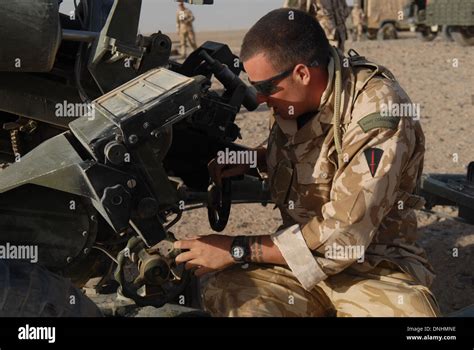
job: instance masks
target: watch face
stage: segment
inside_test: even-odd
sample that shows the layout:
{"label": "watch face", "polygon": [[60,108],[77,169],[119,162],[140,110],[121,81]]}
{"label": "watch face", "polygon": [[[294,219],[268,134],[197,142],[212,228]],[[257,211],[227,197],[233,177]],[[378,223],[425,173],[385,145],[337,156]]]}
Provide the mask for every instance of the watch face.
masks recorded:
{"label": "watch face", "polygon": [[244,255],[244,250],[243,248],[239,246],[236,246],[232,248],[232,256],[236,259],[241,259]]}

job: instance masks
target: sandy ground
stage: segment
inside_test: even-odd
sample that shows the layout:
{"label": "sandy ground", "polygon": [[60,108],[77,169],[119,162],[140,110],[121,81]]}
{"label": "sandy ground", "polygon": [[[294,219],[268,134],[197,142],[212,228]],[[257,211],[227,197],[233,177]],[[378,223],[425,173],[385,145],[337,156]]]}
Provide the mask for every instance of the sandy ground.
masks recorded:
{"label": "sandy ground", "polygon": [[[353,48],[370,59],[389,68],[394,74],[415,103],[420,103],[422,113],[421,122],[425,133],[427,146],[424,173],[465,173],[469,162],[474,161],[473,148],[470,144],[474,127],[474,63],[472,59],[474,47],[464,48],[439,38],[429,43],[421,42],[411,33],[404,33],[401,39],[381,42],[376,41],[348,42],[345,49]],[[474,226],[457,222],[451,218],[457,216],[457,209],[450,207],[436,207],[435,210],[442,212],[449,217],[442,217],[421,211],[417,212],[419,223],[420,243],[426,250],[431,262],[437,273],[437,278],[432,287],[444,315],[474,303]],[[281,221],[277,211],[272,210],[272,206],[250,205],[238,205],[233,207],[228,226],[223,233],[228,235],[249,234],[267,234],[273,231]],[[242,129],[243,143],[249,146],[256,146],[267,138],[266,132],[268,111],[261,107],[258,112],[241,112],[236,120]],[[202,222],[207,216],[203,209],[184,213],[182,220],[172,230],[186,236],[203,235],[212,233],[208,224]],[[228,43],[234,53],[238,54],[244,31],[230,32],[197,33],[198,44],[208,40]],[[172,40],[177,40],[176,35],[170,34]],[[453,254],[453,248],[457,248],[458,255]]]}

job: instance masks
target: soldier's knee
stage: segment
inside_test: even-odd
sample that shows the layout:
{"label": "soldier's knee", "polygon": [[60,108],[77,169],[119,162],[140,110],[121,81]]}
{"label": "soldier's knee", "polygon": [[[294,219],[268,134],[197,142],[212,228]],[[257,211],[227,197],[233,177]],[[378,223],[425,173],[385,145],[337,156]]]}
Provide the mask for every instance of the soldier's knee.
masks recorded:
{"label": "soldier's knee", "polygon": [[249,269],[233,268],[217,273],[207,278],[203,283],[201,290],[202,304],[204,309],[214,316],[232,316],[245,317],[249,316],[266,317],[307,317],[328,316],[331,308],[329,300],[322,290],[318,289],[310,292],[304,290],[297,281],[282,270],[250,267]]}
{"label": "soldier's knee", "polygon": [[215,317],[237,317],[260,316],[273,316],[265,313],[264,308],[260,307],[262,302],[258,286],[251,282],[251,280],[245,273],[234,268],[232,268],[214,274],[201,281],[201,295],[202,305],[205,310]]}
{"label": "soldier's knee", "polygon": [[413,317],[439,317],[439,310],[435,300],[429,291],[420,288],[420,286],[415,286],[398,288],[393,286],[379,289],[371,288],[372,299],[365,296],[356,294],[349,300],[342,299],[336,302],[337,314],[340,317]]}
{"label": "soldier's knee", "polygon": [[423,286],[416,286],[413,291],[412,295],[413,311],[410,316],[417,317],[440,317],[440,312],[439,307],[434,296],[429,290],[429,289]]}

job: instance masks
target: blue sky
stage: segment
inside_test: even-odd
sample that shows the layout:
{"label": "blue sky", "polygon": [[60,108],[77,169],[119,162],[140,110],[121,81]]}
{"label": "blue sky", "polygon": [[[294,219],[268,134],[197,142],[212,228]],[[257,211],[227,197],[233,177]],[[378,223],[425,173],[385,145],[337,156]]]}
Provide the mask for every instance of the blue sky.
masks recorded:
{"label": "blue sky", "polygon": [[[261,17],[271,10],[279,7],[283,4],[284,0],[214,0],[214,5],[206,5],[202,6],[194,5],[187,5],[193,12],[196,18],[195,27],[196,31],[217,30],[224,30],[247,29]],[[175,31],[175,14],[177,3],[172,0],[142,0],[142,11],[140,28],[142,33],[150,33],[160,30],[164,32],[171,32]],[[73,0],[64,0],[60,11],[66,13],[73,9]]]}

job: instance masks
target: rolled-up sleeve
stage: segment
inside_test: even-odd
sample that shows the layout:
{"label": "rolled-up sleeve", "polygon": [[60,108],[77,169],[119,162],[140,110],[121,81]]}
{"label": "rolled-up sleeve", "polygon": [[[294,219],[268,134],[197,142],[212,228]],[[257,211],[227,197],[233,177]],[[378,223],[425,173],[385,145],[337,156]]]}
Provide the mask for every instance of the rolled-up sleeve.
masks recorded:
{"label": "rolled-up sleeve", "polygon": [[287,228],[279,230],[271,236],[273,243],[277,245],[283,257],[295,276],[305,289],[309,290],[322,280],[324,280],[327,276],[315,259],[312,252],[308,247],[302,234],[300,226],[296,224]]}

